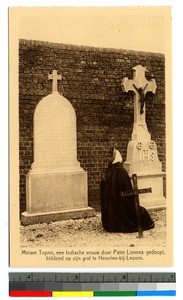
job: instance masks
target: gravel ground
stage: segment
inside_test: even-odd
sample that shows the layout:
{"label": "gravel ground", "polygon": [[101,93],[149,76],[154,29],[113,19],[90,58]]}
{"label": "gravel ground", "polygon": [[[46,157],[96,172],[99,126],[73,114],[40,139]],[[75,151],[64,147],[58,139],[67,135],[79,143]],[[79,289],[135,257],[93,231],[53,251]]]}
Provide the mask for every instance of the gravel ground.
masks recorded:
{"label": "gravel ground", "polygon": [[155,228],[144,232],[144,239],[137,239],[137,233],[109,233],[104,230],[101,223],[101,214],[97,213],[95,217],[73,220],[65,220],[57,222],[39,224],[20,227],[21,237],[21,248],[32,247],[61,247],[65,248],[72,247],[92,247],[93,245],[98,246],[112,247],[145,246],[154,247],[158,246],[162,247],[166,246],[166,210],[160,210],[158,211],[151,211],[150,214],[155,223]]}

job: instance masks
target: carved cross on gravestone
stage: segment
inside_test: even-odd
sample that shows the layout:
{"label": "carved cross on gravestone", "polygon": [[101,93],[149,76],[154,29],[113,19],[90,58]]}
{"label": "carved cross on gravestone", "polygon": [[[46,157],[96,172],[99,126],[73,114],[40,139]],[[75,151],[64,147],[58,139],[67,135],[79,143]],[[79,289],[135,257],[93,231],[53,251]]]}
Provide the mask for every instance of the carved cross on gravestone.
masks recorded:
{"label": "carved cross on gravestone", "polygon": [[145,123],[145,97],[147,92],[151,92],[155,94],[157,86],[154,78],[148,81],[145,76],[146,71],[148,70],[146,68],[140,65],[139,65],[132,68],[133,72],[133,79],[128,79],[127,77],[123,78],[121,85],[122,86],[122,90],[125,92],[133,91],[135,93],[134,98],[134,122],[138,122]]}
{"label": "carved cross on gravestone", "polygon": [[57,92],[58,92],[57,89],[57,82],[59,79],[60,81],[62,77],[60,77],[62,76],[57,74],[57,70],[53,70],[52,74],[49,74],[48,76],[48,80],[53,80],[52,85],[52,93]]}
{"label": "carved cross on gravestone", "polygon": [[147,193],[151,193],[152,191],[152,189],[150,188],[138,189],[137,176],[136,174],[132,174],[133,188],[133,190],[131,191],[125,191],[120,193],[121,197],[128,196],[129,196],[133,195],[135,198],[135,203],[137,218],[138,234],[139,238],[142,238],[143,236],[142,219],[140,206],[139,199],[139,194]]}

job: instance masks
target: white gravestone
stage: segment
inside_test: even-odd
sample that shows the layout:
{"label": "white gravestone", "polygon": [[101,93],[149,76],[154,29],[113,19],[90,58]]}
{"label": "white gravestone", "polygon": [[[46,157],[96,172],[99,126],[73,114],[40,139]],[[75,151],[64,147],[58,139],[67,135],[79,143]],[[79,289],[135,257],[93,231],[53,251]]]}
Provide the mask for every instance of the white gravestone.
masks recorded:
{"label": "white gravestone", "polygon": [[65,219],[87,217],[95,215],[94,209],[88,206],[88,201],[87,196],[88,192],[87,181],[87,173],[81,168],[77,158],[76,122],[76,117],[74,109],[68,100],[58,93],[57,88],[57,80],[61,80],[61,75],[58,75],[56,69],[48,78],[53,81],[52,94],[45,97],[40,101],[36,108],[34,115],[34,161],[29,172],[26,177],[26,212],[22,213],[21,219],[23,224],[32,224],[42,222],[47,222]]}
{"label": "white gravestone", "polygon": [[122,83],[122,89],[124,92],[133,91],[134,93],[134,116],[133,131],[131,136],[131,140],[128,144],[127,151],[127,157],[124,166],[130,176],[135,173],[137,174],[138,178],[138,184],[139,188],[152,187],[152,194],[144,194],[140,195],[140,204],[148,208],[158,208],[165,207],[166,201],[163,195],[163,176],[165,175],[162,171],[162,165],[158,158],[157,146],[155,142],[151,140],[151,136],[149,132],[148,132],[145,115],[145,96],[147,92],[155,93],[157,87],[155,79],[147,80],[145,76],[146,68],[140,65],[132,68],[133,72],[133,79],[123,78]]}

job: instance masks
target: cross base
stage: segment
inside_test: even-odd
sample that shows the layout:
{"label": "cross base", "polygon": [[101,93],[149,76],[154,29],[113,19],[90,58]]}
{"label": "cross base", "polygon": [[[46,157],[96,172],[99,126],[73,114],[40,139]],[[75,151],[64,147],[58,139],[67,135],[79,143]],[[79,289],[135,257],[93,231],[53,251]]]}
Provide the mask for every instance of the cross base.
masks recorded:
{"label": "cross base", "polygon": [[131,136],[131,140],[134,141],[139,141],[137,140],[144,141],[149,141],[151,140],[151,136],[149,132],[148,133],[147,124],[144,122],[134,122],[133,127],[133,131]]}
{"label": "cross base", "polygon": [[153,173],[161,173],[162,167],[161,163],[158,158],[157,147],[156,143],[152,140],[149,140],[143,141],[143,139],[140,139],[135,141],[133,140],[128,143],[126,161],[124,162],[124,166],[128,173],[129,174],[131,174],[135,173],[140,174],[146,173],[147,175]]}
{"label": "cross base", "polygon": [[[162,172],[158,173],[146,174],[137,174],[138,180],[138,187],[139,189],[143,189],[147,187],[147,186],[151,187],[152,193],[144,194],[139,194],[139,199],[140,205],[144,207],[148,210],[156,209],[162,209],[166,208],[166,199],[163,194],[163,178],[165,174]],[[132,181],[132,176],[130,173],[130,177]]]}

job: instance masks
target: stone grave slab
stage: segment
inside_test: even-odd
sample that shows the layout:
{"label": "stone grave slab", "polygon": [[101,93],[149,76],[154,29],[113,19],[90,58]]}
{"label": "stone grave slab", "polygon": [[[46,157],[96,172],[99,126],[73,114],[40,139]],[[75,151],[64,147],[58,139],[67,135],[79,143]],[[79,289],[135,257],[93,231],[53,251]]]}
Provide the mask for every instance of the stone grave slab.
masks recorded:
{"label": "stone grave slab", "polygon": [[53,80],[53,93],[43,98],[38,104],[35,111],[33,128],[34,132],[34,161],[26,177],[26,211],[21,214],[21,221],[23,225],[74,218],[90,217],[95,215],[94,209],[88,206],[88,195],[87,172],[81,167],[77,157],[76,122],[76,114],[70,102],[57,91],[57,80],[62,79],[55,69],[48,79]]}

